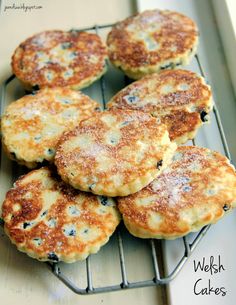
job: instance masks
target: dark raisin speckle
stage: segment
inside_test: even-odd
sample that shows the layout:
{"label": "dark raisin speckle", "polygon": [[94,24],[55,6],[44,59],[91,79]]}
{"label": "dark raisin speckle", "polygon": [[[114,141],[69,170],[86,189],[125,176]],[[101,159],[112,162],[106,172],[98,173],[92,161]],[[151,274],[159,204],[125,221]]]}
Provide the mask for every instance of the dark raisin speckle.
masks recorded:
{"label": "dark raisin speckle", "polygon": [[65,99],[60,100],[65,104],[70,104],[71,102]]}
{"label": "dark raisin speckle", "polygon": [[29,222],[25,222],[23,225],[24,230],[25,229],[29,226],[30,226],[30,223]]}
{"label": "dark raisin speckle", "polygon": [[41,140],[41,136],[39,135],[38,135],[34,137],[34,140],[37,141]]}
{"label": "dark raisin speckle", "polygon": [[47,152],[49,155],[53,155],[55,152],[55,150],[51,148],[49,148],[48,150],[47,148]]}
{"label": "dark raisin speckle", "polygon": [[123,121],[121,124],[121,126],[126,126],[131,122],[127,121]]}
{"label": "dark raisin speckle", "polygon": [[76,230],[72,229],[71,229],[68,234],[70,236],[75,236],[76,234]]}
{"label": "dark raisin speckle", "polygon": [[200,114],[200,115],[202,122],[207,122],[207,117],[206,119],[207,113],[204,111],[203,110]]}
{"label": "dark raisin speckle", "polygon": [[160,169],[163,164],[163,160],[161,160],[157,162],[157,169]]}
{"label": "dark raisin speckle", "polygon": [[50,252],[48,255],[48,259],[54,262],[58,262],[59,260],[58,256],[53,252]]}
{"label": "dark raisin speckle", "polygon": [[20,46],[19,47],[23,50],[25,51],[26,47],[25,44],[20,44]]}
{"label": "dark raisin speckle", "polygon": [[33,241],[36,246],[40,246],[42,243],[42,239],[40,238],[36,238],[38,237],[34,238],[33,237]]}
{"label": "dark raisin speckle", "polygon": [[163,66],[160,67],[161,70],[171,68],[173,67],[173,65],[171,62],[170,64]]}
{"label": "dark raisin speckle", "polygon": [[68,208],[70,214],[72,215],[79,216],[81,213],[80,212],[75,205],[69,206],[69,210]]}
{"label": "dark raisin speckle", "polygon": [[16,154],[14,152],[10,152],[11,158],[14,160],[18,159],[16,158]]}
{"label": "dark raisin speckle", "polygon": [[230,208],[226,203],[223,207],[223,209],[225,212],[229,210]]}
{"label": "dark raisin speckle", "polygon": [[45,216],[47,214],[47,210],[45,211],[41,214],[41,217]]}
{"label": "dark raisin speckle", "polygon": [[100,196],[100,201],[102,205],[106,206],[108,203],[108,198],[105,196]]}
{"label": "dark raisin speckle", "polygon": [[93,191],[92,190],[96,185],[96,183],[92,183],[89,187],[89,191]]}
{"label": "dark raisin speckle", "polygon": [[32,89],[35,90],[39,90],[39,88],[40,90],[39,85],[37,85],[37,84],[33,86]]}
{"label": "dark raisin speckle", "polygon": [[132,103],[136,103],[138,101],[138,97],[136,96],[128,96],[127,98],[128,102],[132,104]]}

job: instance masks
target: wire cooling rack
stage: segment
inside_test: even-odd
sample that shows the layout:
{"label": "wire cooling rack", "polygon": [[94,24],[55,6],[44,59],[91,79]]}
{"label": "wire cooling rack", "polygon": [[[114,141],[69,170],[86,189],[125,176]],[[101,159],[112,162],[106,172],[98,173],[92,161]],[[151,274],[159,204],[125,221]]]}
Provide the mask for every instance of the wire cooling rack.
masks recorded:
{"label": "wire cooling rack", "polygon": [[[169,274],[165,274],[163,264],[163,259],[161,241],[152,239],[148,240],[150,253],[152,260],[152,266],[154,277],[147,280],[135,281],[129,281],[127,273],[127,268],[126,253],[124,245],[125,241],[123,237],[125,234],[129,234],[121,224],[116,231],[115,236],[118,252],[121,281],[113,285],[103,285],[103,283],[99,283],[99,287],[95,287],[93,283],[93,271],[91,265],[91,255],[85,260],[86,272],[86,277],[87,287],[83,288],[76,284],[74,280],[66,275],[62,270],[61,263],[46,263],[47,266],[56,277],[75,293],[82,295],[101,293],[121,290],[135,288],[147,287],[167,284],[174,279],[181,270],[186,262],[210,227],[210,225],[206,226],[199,231],[192,242],[188,242],[186,237],[182,237],[183,249],[183,254],[173,269]],[[213,110],[224,152],[227,157],[231,159],[229,150],[217,107],[214,104]],[[70,31],[92,31],[100,35],[100,30],[111,28],[114,24],[107,24],[105,25],[98,25],[91,27],[80,29],[73,29]],[[1,106],[5,104],[6,87],[14,80],[15,76],[11,75],[1,86]],[[103,107],[106,108],[106,101],[105,97],[106,87],[105,79],[103,76],[99,81],[100,83],[99,88],[102,99]],[[13,181],[19,176],[20,171],[17,164],[12,163],[12,167]],[[198,55],[195,55],[194,59],[202,76],[205,77],[204,71]],[[129,81],[126,76],[123,83],[127,84]],[[0,218],[0,225],[3,225],[3,223]],[[195,141],[193,138],[192,142],[195,146]],[[82,262],[78,262],[77,264],[84,263]]]}

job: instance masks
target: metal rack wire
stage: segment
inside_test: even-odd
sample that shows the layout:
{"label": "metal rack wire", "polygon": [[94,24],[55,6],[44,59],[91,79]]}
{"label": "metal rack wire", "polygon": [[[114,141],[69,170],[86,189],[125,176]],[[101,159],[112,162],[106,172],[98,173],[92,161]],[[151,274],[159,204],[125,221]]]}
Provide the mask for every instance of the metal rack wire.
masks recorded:
{"label": "metal rack wire", "polygon": [[[120,228],[115,232],[118,248],[120,269],[122,281],[114,285],[95,287],[93,283],[91,263],[91,255],[86,260],[86,268],[87,288],[81,288],[79,287],[61,271],[60,263],[46,263],[48,267],[55,276],[69,288],[74,292],[78,294],[84,295],[108,292],[134,288],[146,287],[167,284],[176,277],[186,262],[210,227],[210,224],[200,230],[192,242],[190,244],[184,236],[182,240],[184,248],[183,255],[170,273],[166,275],[163,275],[163,263],[159,258],[162,250],[160,244],[153,239],[149,240],[149,247],[151,253],[154,276],[155,277],[148,280],[131,282],[127,277],[125,253],[123,242],[124,244]],[[217,108],[214,104],[213,113],[215,117],[221,139],[225,154],[230,159],[231,159],[229,150],[219,113]],[[72,29],[72,31],[93,31],[98,34],[100,30],[110,28],[113,24],[106,24],[108,25],[103,25],[80,29]],[[5,100],[6,88],[16,76],[12,75],[2,84],[1,91],[1,105]],[[105,95],[105,81],[103,76],[100,80],[100,88],[104,109],[106,104]],[[194,56],[202,76],[205,77],[203,68],[198,55]],[[14,176],[18,176],[16,174],[14,170]],[[0,220],[0,225],[4,225],[3,224]],[[193,145],[195,145],[195,141],[193,140]]]}

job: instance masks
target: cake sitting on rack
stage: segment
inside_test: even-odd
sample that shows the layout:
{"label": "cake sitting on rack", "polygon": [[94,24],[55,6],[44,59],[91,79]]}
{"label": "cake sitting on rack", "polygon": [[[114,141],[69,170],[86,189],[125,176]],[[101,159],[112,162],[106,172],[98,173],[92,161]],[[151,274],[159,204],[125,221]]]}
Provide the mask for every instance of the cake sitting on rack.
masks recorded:
{"label": "cake sitting on rack", "polygon": [[193,72],[186,70],[168,70],[146,76],[139,80],[134,82],[120,91],[108,102],[107,107],[110,109],[126,109],[143,111],[157,117],[161,122],[167,126],[171,140],[178,144],[182,144],[194,138],[200,126],[209,121],[209,113],[213,107],[211,88],[206,84],[204,79]]}
{"label": "cake sitting on rack", "polygon": [[130,233],[138,237],[145,238],[155,238],[174,239],[185,235],[191,232],[199,231],[204,226],[216,222],[232,209],[236,207],[236,177],[235,168],[232,166],[227,158],[216,152],[211,151],[208,149],[195,146],[181,146],[177,150],[169,167],[164,170],[161,175],[145,188],[138,192],[132,195],[118,199],[118,207],[121,212],[126,226]]}
{"label": "cake sitting on rack", "polygon": [[101,77],[106,71],[106,62],[107,54],[106,47],[102,42],[98,35],[90,33],[78,31],[66,31],[52,30],[39,33],[22,42],[15,51],[12,57],[12,68],[13,72],[22,83],[27,90],[37,89],[47,87],[63,86],[68,86],[72,89],[77,90],[88,86]]}
{"label": "cake sitting on rack", "polygon": [[4,227],[6,233],[19,250],[28,254],[28,255],[41,261],[50,261],[54,262],[63,261],[69,263],[79,260],[85,259],[89,254],[98,252],[101,246],[105,245],[116,228],[120,221],[120,215],[113,199],[96,196],[88,193],[84,193],[74,189],[65,183],[56,175],[54,171],[46,167],[31,171],[19,179],[11,190],[7,194],[2,209],[2,213],[5,224]]}
{"label": "cake sitting on rack", "polygon": [[146,113],[138,111],[116,109],[99,113],[88,119],[81,122],[75,129],[64,134],[59,141],[55,157],[55,162],[58,172],[64,181],[81,190],[112,197],[117,196],[125,196],[136,192],[141,189],[155,179],[170,162],[176,148],[176,144],[170,141],[168,132],[166,126],[160,123],[157,119]]}
{"label": "cake sitting on rack", "polygon": [[64,132],[74,128],[81,121],[91,116],[100,110],[100,104],[88,97],[79,91],[75,91],[65,87],[55,87],[53,88],[45,88],[34,92],[21,98],[7,106],[1,119],[2,143],[7,154],[11,159],[16,161],[20,164],[25,165],[29,168],[33,168],[45,161],[53,162],[54,157],[57,144],[59,139]]}
{"label": "cake sitting on rack", "polygon": [[114,65],[119,68],[128,76],[133,79],[138,79],[150,73],[159,72],[164,69],[171,68],[188,64],[196,52],[198,41],[198,30],[196,24],[188,17],[182,14],[173,11],[163,10],[148,10],[130,17],[116,24],[108,35],[107,42],[109,58]]}

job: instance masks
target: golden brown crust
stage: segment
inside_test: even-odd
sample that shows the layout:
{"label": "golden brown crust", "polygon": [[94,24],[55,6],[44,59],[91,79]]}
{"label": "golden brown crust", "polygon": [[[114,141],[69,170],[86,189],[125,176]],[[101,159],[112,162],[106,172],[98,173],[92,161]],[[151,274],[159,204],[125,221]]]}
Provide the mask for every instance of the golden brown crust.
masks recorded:
{"label": "golden brown crust", "polygon": [[45,160],[52,161],[54,157],[57,143],[63,132],[74,128],[82,120],[91,116],[100,109],[99,104],[80,92],[72,90],[68,88],[63,87],[61,88],[45,88],[38,91],[31,95],[27,95],[9,105],[6,109],[1,119],[2,138],[3,146],[9,157],[14,160],[31,168],[36,166],[38,162]]}
{"label": "golden brown crust", "polygon": [[36,86],[40,88],[46,87],[67,86],[77,90],[87,86],[102,76],[106,70],[105,60],[107,56],[106,48],[98,35],[84,32],[70,32],[56,30],[52,31],[47,31],[39,33],[25,40],[15,51],[12,57],[12,68],[13,72],[23,83],[27,89]]}
{"label": "golden brown crust", "polygon": [[163,171],[161,175],[145,188],[139,192],[130,196],[118,199],[118,207],[124,219],[124,221],[129,231],[136,236],[143,238],[161,238],[170,239],[180,237],[185,235],[192,231],[196,231],[205,225],[215,222],[224,216],[225,212],[230,210],[236,206],[236,177],[235,170],[230,164],[228,159],[218,153],[205,148],[187,146],[178,148],[171,163],[168,168]]}
{"label": "golden brown crust", "polygon": [[119,92],[108,102],[107,107],[112,109],[114,108],[140,110],[160,118],[163,123],[167,125],[171,140],[173,140],[179,144],[181,144],[194,137],[198,128],[205,122],[208,117],[207,116],[212,107],[212,96],[210,87],[205,83],[204,79],[193,72],[185,70],[167,70],[157,74],[151,74],[131,84]]}
{"label": "golden brown crust", "polygon": [[172,67],[173,68],[177,65],[182,64],[186,64],[195,51],[198,40],[198,30],[195,23],[189,18],[179,13],[165,10],[148,10],[130,17],[116,24],[112,29],[107,38],[108,52],[109,57],[114,65],[121,68],[126,74],[132,78],[137,79],[149,73],[158,72],[160,69]]}
{"label": "golden brown crust", "polygon": [[[167,131],[165,125],[160,125],[156,119],[147,114],[141,112],[126,110],[116,110],[99,113],[95,116],[81,122],[79,126],[72,131],[64,134],[61,138],[56,152],[55,161],[58,171],[64,181],[69,183],[74,187],[86,191],[90,191],[100,195],[115,196],[124,196],[139,190],[153,180],[168,163],[176,148],[175,144],[170,143]],[[162,160],[162,166],[158,167],[156,163]]]}
{"label": "golden brown crust", "polygon": [[42,261],[48,260],[55,261],[62,260],[66,262],[73,262],[76,260],[84,259],[91,253],[97,252],[102,245],[106,243],[118,224],[120,217],[113,200],[109,198],[100,198],[94,195],[77,191],[64,183],[48,168],[45,167],[40,169],[32,171],[19,179],[8,193],[2,207],[2,214],[4,221],[4,228],[7,234],[20,251],[26,252],[30,256]]}

